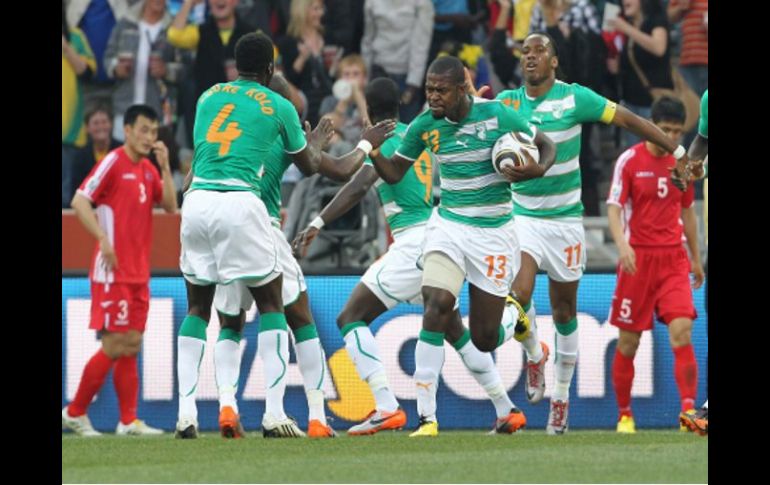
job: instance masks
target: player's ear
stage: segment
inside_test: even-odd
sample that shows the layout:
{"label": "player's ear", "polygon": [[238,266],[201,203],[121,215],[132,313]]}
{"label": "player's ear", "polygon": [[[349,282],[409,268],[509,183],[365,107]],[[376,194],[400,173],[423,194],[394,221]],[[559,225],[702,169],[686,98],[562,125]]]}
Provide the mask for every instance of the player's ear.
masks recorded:
{"label": "player's ear", "polygon": [[552,55],[550,61],[552,69],[557,69],[559,65],[559,61],[557,56],[556,55]]}

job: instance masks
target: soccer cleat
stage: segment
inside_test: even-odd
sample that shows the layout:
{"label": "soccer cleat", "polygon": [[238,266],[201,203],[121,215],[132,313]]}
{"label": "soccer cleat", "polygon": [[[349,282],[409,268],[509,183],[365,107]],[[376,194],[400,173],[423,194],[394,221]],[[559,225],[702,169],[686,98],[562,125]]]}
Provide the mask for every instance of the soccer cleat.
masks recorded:
{"label": "soccer cleat", "polygon": [[414,432],[409,435],[409,437],[434,437],[438,435],[438,423],[434,421],[429,421],[425,418],[421,416],[418,427]]}
{"label": "soccer cleat", "polygon": [[116,435],[130,435],[134,436],[147,435],[160,435],[164,433],[161,429],[151,427],[141,420],[137,419],[127,425],[125,425],[119,421],[116,430]]}
{"label": "soccer cleat", "polygon": [[321,423],[320,420],[314,420],[309,420],[307,436],[311,438],[333,438],[337,436],[336,432],[334,430],[331,426]]}
{"label": "soccer cleat", "polygon": [[696,433],[702,436],[706,436],[708,432],[708,408],[702,408],[697,411],[691,410],[681,413],[679,417],[680,423],[682,426],[686,426],[688,430]]}
{"label": "soccer cleat", "polygon": [[508,415],[501,418],[496,419],[493,430],[490,434],[512,434],[526,426],[527,421],[523,412],[517,408],[513,407]]}
{"label": "soccer cleat", "polygon": [[286,418],[278,420],[266,413],[263,417],[262,424],[263,438],[297,438],[306,437],[306,435],[298,426],[296,422],[293,418],[287,416]]}
{"label": "soccer cleat", "polygon": [[246,436],[246,434],[241,424],[239,415],[234,410],[231,406],[225,406],[220,410],[219,421],[220,433],[223,438],[242,438]]}
{"label": "soccer cleat", "polygon": [[619,433],[631,434],[636,433],[634,417],[627,415],[622,415],[617,424],[616,431]]}
{"label": "soccer cleat", "polygon": [[373,434],[379,431],[391,429],[392,430],[400,430],[405,426],[407,419],[405,412],[399,407],[396,411],[390,412],[379,410],[373,410],[362,423],[355,425],[348,430],[348,435],[368,435]]}
{"label": "soccer cleat", "polygon": [[548,435],[561,435],[567,432],[568,428],[568,401],[556,400],[552,399],[550,402],[550,409],[546,431]]}
{"label": "soccer cleat", "polygon": [[101,436],[102,434],[94,429],[86,413],[82,416],[74,417],[70,416],[68,412],[68,406],[64,406],[61,413],[62,417],[62,425],[63,429],[69,429],[81,436],[90,437]]}
{"label": "soccer cleat", "polygon": [[506,298],[506,309],[515,312],[516,320],[514,331],[514,339],[521,342],[528,338],[531,334],[531,325],[528,317],[522,307],[512,294],[509,294]]}
{"label": "soccer cleat", "polygon": [[197,420],[189,417],[183,417],[178,420],[176,425],[175,434],[175,439],[194,439],[198,438],[198,424]]}
{"label": "soccer cleat", "polygon": [[529,403],[534,404],[538,403],[543,398],[546,386],[544,372],[546,363],[549,357],[550,352],[549,348],[542,340],[540,343],[542,348],[543,356],[539,362],[527,362],[526,396]]}
{"label": "soccer cleat", "polygon": [[682,415],[693,414],[696,412],[695,409],[691,408],[687,410],[680,413],[679,422],[679,431],[682,432],[689,432],[690,430],[686,423],[682,421],[681,417]]}

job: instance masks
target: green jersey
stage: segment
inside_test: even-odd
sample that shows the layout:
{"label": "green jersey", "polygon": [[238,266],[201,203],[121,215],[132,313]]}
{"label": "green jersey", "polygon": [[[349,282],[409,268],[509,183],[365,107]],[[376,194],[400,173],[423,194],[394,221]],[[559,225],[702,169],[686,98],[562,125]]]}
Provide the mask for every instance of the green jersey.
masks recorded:
{"label": "green jersey", "polygon": [[698,129],[698,134],[705,138],[708,138],[708,90],[706,90],[703,95],[701,101],[701,105],[699,122]]}
{"label": "green jersey", "polygon": [[281,143],[283,151],[290,154],[299,152],[306,147],[305,136],[293,105],[278,94],[254,81],[239,79],[232,82],[218,84],[205,91],[198,100],[194,129],[194,149],[193,169],[194,175],[191,190],[200,189],[222,191],[251,191],[260,196],[260,182],[264,172],[266,163],[279,163],[273,151],[277,143]]}
{"label": "green jersey", "polygon": [[[375,184],[388,224],[393,234],[397,233],[408,227],[423,223],[430,218],[433,204],[432,185],[433,185],[432,158],[428,150],[424,150],[404,176],[402,180],[395,184],[387,184],[381,178]],[[387,157],[391,157],[400,144],[407,129],[406,125],[399,122],[396,127],[395,134],[383,143],[380,149],[382,154]],[[371,166],[373,163],[368,156],[364,163]]]}
{"label": "green jersey", "polygon": [[531,98],[526,95],[526,86],[501,92],[497,98],[523,116],[556,144],[556,161],[543,177],[513,184],[514,214],[544,218],[581,218],[583,213],[581,198],[581,177],[579,159],[581,148],[581,123],[601,121],[607,123],[612,121],[617,105],[591,90],[578,84],[567,84],[557,80],[549,92],[539,98]]}
{"label": "green jersey", "polygon": [[452,221],[478,227],[499,227],[512,220],[511,184],[502,176],[495,172],[491,159],[491,150],[498,138],[511,131],[533,133],[525,119],[499,102],[472,97],[468,115],[458,123],[444,118],[435,120],[430,110],[424,111],[410,124],[396,153],[406,159],[416,161],[425,148],[430,149],[440,166],[441,200],[438,211],[440,216]]}

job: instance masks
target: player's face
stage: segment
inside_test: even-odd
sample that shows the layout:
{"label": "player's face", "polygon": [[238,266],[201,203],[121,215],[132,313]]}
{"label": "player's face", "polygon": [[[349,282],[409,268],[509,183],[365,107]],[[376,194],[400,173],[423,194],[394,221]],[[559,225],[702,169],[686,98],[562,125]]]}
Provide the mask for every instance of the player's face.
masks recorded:
{"label": "player's face", "polygon": [[446,116],[451,117],[458,112],[461,96],[466,93],[462,85],[458,85],[452,82],[446,74],[437,74],[428,72],[425,90],[428,103],[432,116],[436,119],[440,119]]}
{"label": "player's face", "polygon": [[109,141],[112,130],[112,123],[107,113],[100,111],[92,115],[89,119],[87,126],[88,135],[96,142],[102,142]]}
{"label": "player's face", "polygon": [[125,125],[124,131],[126,142],[133,150],[143,156],[147,156],[151,153],[152,145],[157,141],[158,135],[158,121],[153,121],[141,115],[139,115],[133,125]]}
{"label": "player's face", "polygon": [[678,144],[681,143],[682,138],[683,134],[683,125],[680,123],[672,121],[664,121],[666,120],[656,123],[656,126],[660,128],[671,140]]}
{"label": "player's face", "polygon": [[522,49],[522,70],[526,84],[535,85],[539,84],[550,77],[555,71],[559,61],[555,57],[551,55],[551,51],[548,45],[549,40],[544,36],[534,35],[527,38],[524,43]]}

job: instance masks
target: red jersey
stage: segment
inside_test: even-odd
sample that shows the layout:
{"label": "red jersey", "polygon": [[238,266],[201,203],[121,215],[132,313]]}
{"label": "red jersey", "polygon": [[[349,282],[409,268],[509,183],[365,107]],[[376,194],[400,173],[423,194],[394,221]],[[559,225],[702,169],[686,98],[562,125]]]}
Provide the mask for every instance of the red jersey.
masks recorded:
{"label": "red jersey", "polygon": [[655,158],[643,142],[633,146],[621,154],[616,163],[607,203],[617,205],[623,209],[625,234],[631,246],[678,246],[682,244],[683,236],[683,226],[680,218],[682,209],[692,207],[694,200],[694,189],[691,183],[684,193],[671,183],[669,167],[674,167],[676,162],[673,156],[669,154]]}
{"label": "red jersey", "polygon": [[96,213],[99,224],[106,234],[116,253],[118,268],[105,271],[99,244],[95,247],[90,276],[92,281],[102,283],[145,283],[149,281],[150,254],[152,238],[152,212],[153,204],[162,201],[163,189],[162,181],[158,171],[147,158],[142,158],[138,163],[132,162],[122,146],[110,152],[102,161],[94,166],[77,191],[96,205]]}

